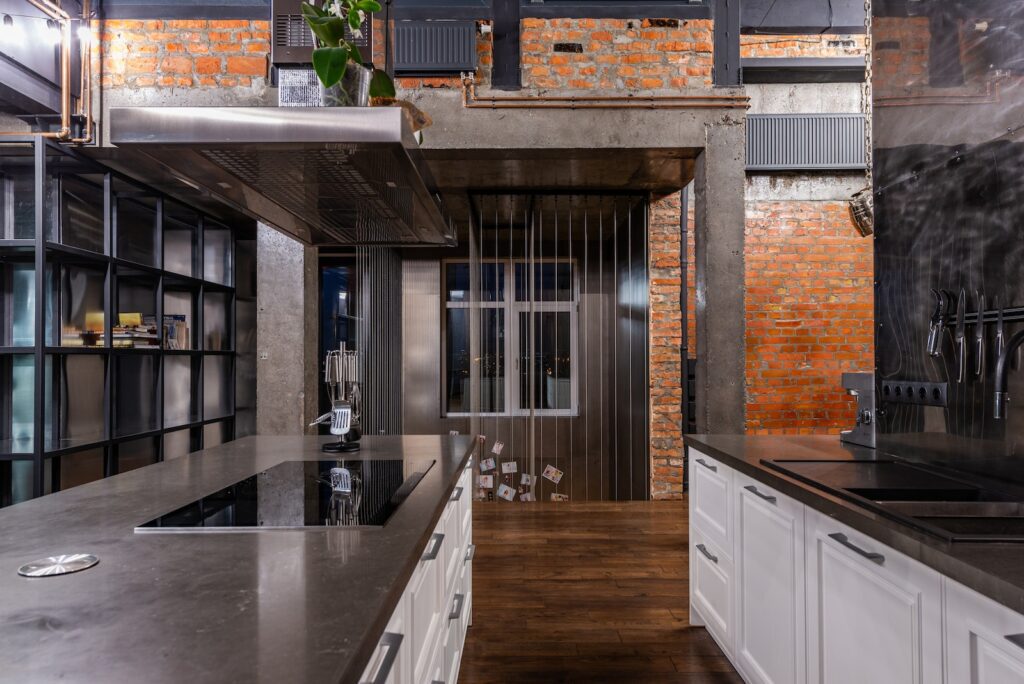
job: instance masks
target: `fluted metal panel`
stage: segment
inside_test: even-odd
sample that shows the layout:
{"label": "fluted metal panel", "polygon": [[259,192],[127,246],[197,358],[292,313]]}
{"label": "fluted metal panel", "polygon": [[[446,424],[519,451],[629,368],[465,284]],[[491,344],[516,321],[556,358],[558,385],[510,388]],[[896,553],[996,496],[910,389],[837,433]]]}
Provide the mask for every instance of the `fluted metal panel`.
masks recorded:
{"label": "fluted metal panel", "polygon": [[394,43],[395,67],[396,72],[449,72],[472,71],[476,65],[476,21],[401,21],[395,23]]}
{"label": "fluted metal panel", "polygon": [[747,116],[747,170],[808,170],[812,169],[861,170],[866,169],[865,136],[865,118],[863,114],[760,114]]}
{"label": "fluted metal panel", "polygon": [[362,303],[358,328],[357,349],[362,350],[363,396],[363,429],[365,434],[402,434],[402,301],[401,297],[402,261],[398,253],[391,248],[371,248],[358,249],[359,268],[361,273],[360,292]]}

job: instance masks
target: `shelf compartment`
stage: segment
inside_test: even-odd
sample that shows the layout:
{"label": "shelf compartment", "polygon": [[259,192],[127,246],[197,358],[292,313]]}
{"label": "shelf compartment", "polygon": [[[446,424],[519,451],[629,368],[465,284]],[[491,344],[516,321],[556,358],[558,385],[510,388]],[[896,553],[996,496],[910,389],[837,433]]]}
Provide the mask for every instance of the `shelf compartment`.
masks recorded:
{"label": "shelf compartment", "polygon": [[158,382],[159,360],[157,354],[114,355],[114,437],[121,437],[149,432],[158,429]]}
{"label": "shelf compartment", "polygon": [[229,351],[232,347],[232,325],[231,294],[226,292],[204,292],[203,301],[203,351]]}
{"label": "shelf compartment", "polygon": [[123,260],[159,268],[161,265],[157,239],[158,233],[158,199],[139,194],[124,183],[118,183],[123,189],[115,193],[114,202],[114,222],[116,238],[116,257]]}
{"label": "shelf compartment", "polygon": [[116,326],[118,330],[112,330],[112,346],[116,348],[155,349],[160,347],[160,327],[157,322],[157,295],[159,287],[159,278],[146,272],[119,265],[116,270],[116,314],[111,322],[112,327]]}
{"label": "shelf compartment", "polygon": [[114,447],[116,467],[112,469],[119,473],[123,473],[156,463],[158,459],[160,437],[145,437],[145,438],[123,442]]}
{"label": "shelf compartment", "polygon": [[177,203],[165,201],[163,220],[163,267],[165,271],[190,278],[199,278],[198,265],[198,234],[200,222],[199,214],[191,209]]}
{"label": "shelf compartment", "polygon": [[206,281],[231,287],[233,280],[233,249],[232,232],[227,228],[212,221],[207,221],[203,233],[203,277]]}
{"label": "shelf compartment", "polygon": [[104,347],[103,337],[106,270],[69,264],[53,265],[57,278],[60,315],[60,347]]}
{"label": "shelf compartment", "polygon": [[97,173],[78,176],[64,175],[60,177],[59,234],[59,243],[63,245],[88,251],[100,255],[104,253],[105,238],[104,225],[104,174]]}
{"label": "shelf compartment", "polygon": [[0,330],[0,345],[8,347],[30,347],[34,345],[35,337],[35,271],[33,263],[5,262],[0,264],[0,319],[2,326]]}
{"label": "shelf compartment", "polygon": [[198,407],[195,397],[195,391],[199,384],[201,359],[191,355],[165,355],[162,360],[163,364],[163,426],[166,430],[194,423],[200,419]]}
{"label": "shelf compartment", "polygon": [[207,449],[219,445],[232,439],[232,428],[230,420],[224,420],[204,425],[202,429],[203,449]]}
{"label": "shelf compartment", "polygon": [[33,486],[34,462],[30,460],[9,460],[0,462],[0,507],[21,503],[32,498]]}
{"label": "shelf compartment", "polygon": [[105,430],[106,376],[107,360],[104,355],[79,355],[47,355],[51,368],[57,368],[56,385],[50,390],[57,398],[58,413],[56,422],[51,425],[47,446],[48,451],[70,448],[79,445],[101,441],[106,438]]}
{"label": "shelf compartment", "polygon": [[229,355],[203,355],[203,421],[228,417],[233,411],[233,383],[232,370],[233,358]]}
{"label": "shelf compartment", "polygon": [[198,450],[196,443],[198,439],[199,429],[193,429],[185,428],[166,432],[162,436],[163,443],[162,448],[163,461],[181,457]]}
{"label": "shelf compartment", "polygon": [[165,350],[178,351],[197,350],[197,334],[196,329],[198,290],[182,289],[175,285],[172,289],[165,283],[164,291],[163,310],[164,323],[162,333],[162,343]]}
{"label": "shelf compartment", "polygon": [[54,478],[53,491],[61,491],[101,479],[106,475],[106,456],[104,448],[94,448],[55,457],[49,461],[53,470]]}

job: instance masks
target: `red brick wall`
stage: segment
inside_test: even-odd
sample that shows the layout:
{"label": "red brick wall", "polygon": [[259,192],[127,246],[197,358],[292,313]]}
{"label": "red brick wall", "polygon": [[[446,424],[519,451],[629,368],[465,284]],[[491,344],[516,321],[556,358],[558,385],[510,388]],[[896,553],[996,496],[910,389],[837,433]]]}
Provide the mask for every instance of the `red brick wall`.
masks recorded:
{"label": "red brick wall", "polygon": [[257,87],[266,84],[269,66],[270,28],[268,21],[226,20],[106,20],[101,30],[100,84],[105,88],[184,88],[207,87],[218,88]]}
{"label": "red brick wall", "polygon": [[873,289],[872,240],[860,237],[851,223],[845,202],[747,202],[745,237],[747,353],[746,364],[747,396],[747,430],[751,433],[835,433],[853,424],[855,402],[841,391],[841,372],[873,370]]}
{"label": "red brick wall", "polygon": [[928,83],[928,65],[930,38],[929,17],[878,17],[873,19],[872,28],[873,56],[873,71],[872,86],[877,96],[893,95],[926,88]]}
{"label": "red brick wall", "polygon": [[[713,46],[712,22],[707,20],[678,21],[678,26],[655,26],[650,19],[551,19],[527,18],[521,22],[521,39],[522,86],[530,88],[570,90],[644,90],[705,88],[712,86]],[[555,43],[579,44],[583,52],[554,52]]]}

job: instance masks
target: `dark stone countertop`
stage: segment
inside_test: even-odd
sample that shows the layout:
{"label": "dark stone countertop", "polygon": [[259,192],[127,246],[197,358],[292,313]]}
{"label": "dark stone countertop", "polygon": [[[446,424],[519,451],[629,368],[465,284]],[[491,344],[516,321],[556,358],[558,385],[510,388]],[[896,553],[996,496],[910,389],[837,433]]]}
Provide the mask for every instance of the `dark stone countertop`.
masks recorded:
{"label": "dark stone countertop", "polygon": [[[340,682],[356,681],[363,671],[469,457],[472,440],[468,437],[411,436],[365,438],[356,458],[404,459],[407,474],[437,461],[383,527],[286,529],[232,532],[135,534],[133,527],[283,461],[323,458],[318,445],[329,438],[253,436],[0,510],[0,680],[28,682]],[[59,553],[94,553],[100,564],[83,572],[57,577],[25,579],[15,572],[25,562]]]}
{"label": "dark stone countertop", "polygon": [[886,452],[840,443],[838,436],[685,435],[686,448],[694,448],[806,505],[851,527],[1020,613],[1024,613],[1024,543],[950,543],[924,533],[764,466],[761,459],[820,460],[840,459],[876,460],[895,456],[918,462],[925,461],[930,449],[915,450],[912,443],[905,444],[906,450]]}

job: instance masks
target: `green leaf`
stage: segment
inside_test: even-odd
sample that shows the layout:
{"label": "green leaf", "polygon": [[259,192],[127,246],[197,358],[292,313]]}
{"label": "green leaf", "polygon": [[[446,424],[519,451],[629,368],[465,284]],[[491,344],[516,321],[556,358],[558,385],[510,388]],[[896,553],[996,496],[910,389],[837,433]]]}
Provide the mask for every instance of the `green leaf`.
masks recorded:
{"label": "green leaf", "polygon": [[324,87],[329,88],[337,84],[343,77],[346,69],[349,57],[348,49],[344,47],[321,47],[313,50],[312,59],[314,69],[320,81]]}
{"label": "green leaf", "polygon": [[370,97],[381,97],[394,98],[396,95],[396,88],[391,78],[386,72],[379,69],[374,69],[369,87],[369,93]]}
{"label": "green leaf", "polygon": [[375,0],[362,0],[356,3],[355,7],[357,10],[361,10],[368,13],[380,12],[382,8],[381,4]]}
{"label": "green leaf", "polygon": [[311,30],[319,41],[326,47],[341,47],[345,42],[345,21],[333,16],[325,17],[315,17],[307,16],[305,19]]}
{"label": "green leaf", "polygon": [[350,53],[350,60],[358,64],[363,64],[363,59],[361,53],[356,45],[350,43],[348,46]]}
{"label": "green leaf", "polygon": [[348,16],[348,23],[350,28],[354,31],[359,30],[361,26],[361,22],[359,16],[357,12],[350,12]]}
{"label": "green leaf", "polygon": [[301,2],[301,12],[304,17],[323,17],[327,16],[327,12],[316,6],[306,2]]}

